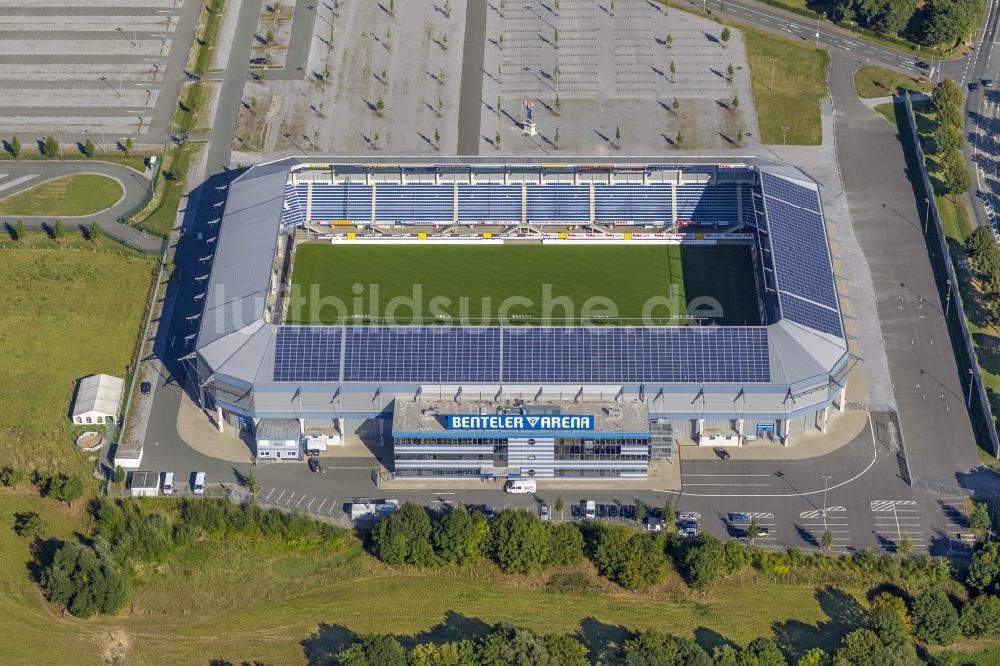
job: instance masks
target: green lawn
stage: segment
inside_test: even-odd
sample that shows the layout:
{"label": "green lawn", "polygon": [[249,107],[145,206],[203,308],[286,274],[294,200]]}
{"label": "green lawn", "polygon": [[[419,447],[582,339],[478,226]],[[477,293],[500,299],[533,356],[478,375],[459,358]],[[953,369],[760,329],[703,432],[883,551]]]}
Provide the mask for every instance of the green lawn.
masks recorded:
{"label": "green lawn", "polygon": [[138,227],[157,236],[166,237],[176,224],[178,207],[185,187],[185,182],[191,151],[203,149],[201,144],[185,143],[178,147],[172,147],[165,150],[163,166],[154,197],[146,209],[138,214],[135,223]]}
{"label": "green lawn", "polygon": [[893,71],[874,66],[865,66],[855,72],[854,82],[858,96],[863,99],[869,99],[901,94],[905,91],[920,92],[930,92],[932,85],[918,81],[909,76]]}
{"label": "green lawn", "polygon": [[[756,305],[737,308],[733,303],[733,270],[739,274],[740,261],[750,262],[747,248],[700,247],[687,249],[677,245],[553,245],[525,244],[444,246],[436,245],[341,245],[315,244],[298,247],[293,274],[293,299],[288,318],[291,323],[337,323],[342,317],[349,323],[371,323],[354,315],[374,316],[373,322],[391,321],[398,324],[446,322],[488,325],[503,319],[513,324],[536,323],[563,325],[578,323],[581,316],[595,323],[605,320],[627,325],[643,324],[644,308],[648,308],[653,324],[682,323],[669,317],[684,314],[687,302],[696,296],[725,297],[724,313],[735,318],[756,310]],[[417,306],[392,307],[403,298]],[[745,285],[750,272],[740,274]],[[702,277],[689,279],[689,273]]]}
{"label": "green lawn", "polygon": [[51,180],[0,201],[0,215],[26,215],[81,216],[97,213],[113,206],[123,196],[123,188],[116,180],[102,176],[89,174],[62,177]]}
{"label": "green lawn", "polygon": [[[0,249],[0,280],[9,286],[0,297],[4,316],[0,318],[0,347],[3,351],[3,361],[0,365],[0,386],[7,387],[0,402],[0,461],[29,471],[35,467],[86,474],[66,432],[68,410],[75,380],[95,372],[123,376],[130,363],[144,313],[155,261],[123,250],[110,241],[85,244],[88,249]],[[67,242],[84,244],[82,240],[68,238]]]}
{"label": "green lawn", "polygon": [[[788,128],[785,140],[789,145],[818,145],[822,141],[821,118],[819,100],[828,95],[826,82],[829,59],[828,53],[806,44],[772,36],[772,35],[738,25],[745,38],[752,81],[752,87],[762,142],[766,144],[780,144],[783,140],[783,126]],[[772,86],[772,66],[774,74]]]}

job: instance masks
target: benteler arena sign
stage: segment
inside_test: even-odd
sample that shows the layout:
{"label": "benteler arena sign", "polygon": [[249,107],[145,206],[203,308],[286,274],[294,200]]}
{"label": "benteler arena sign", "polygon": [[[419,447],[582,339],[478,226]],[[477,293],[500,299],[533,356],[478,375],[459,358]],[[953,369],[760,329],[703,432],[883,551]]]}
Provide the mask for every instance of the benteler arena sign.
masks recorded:
{"label": "benteler arena sign", "polygon": [[450,430],[495,431],[524,431],[528,432],[543,431],[588,431],[594,429],[594,415],[513,415],[509,414],[491,415],[463,415],[447,415],[446,427]]}

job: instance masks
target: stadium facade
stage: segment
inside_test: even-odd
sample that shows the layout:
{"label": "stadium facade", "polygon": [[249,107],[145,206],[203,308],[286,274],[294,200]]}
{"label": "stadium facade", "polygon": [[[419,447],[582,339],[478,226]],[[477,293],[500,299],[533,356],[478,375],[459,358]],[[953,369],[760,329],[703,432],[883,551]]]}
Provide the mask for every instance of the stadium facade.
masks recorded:
{"label": "stadium facade", "polygon": [[[231,184],[210,269],[195,351],[189,358],[195,375],[194,393],[218,424],[254,429],[274,420],[298,420],[303,437],[317,424],[351,437],[393,443],[392,470],[397,477],[532,476],[539,478],[646,478],[651,460],[669,457],[678,438],[711,445],[746,444],[765,437],[787,442],[798,433],[826,429],[832,410],[844,408],[849,359],[818,186],[796,168],[768,162],[749,164],[471,164],[467,163],[368,165],[291,158],[251,168]],[[421,326],[391,327],[364,323],[324,326],[283,325],[296,233],[318,238],[340,226],[335,242],[381,241],[454,242],[454,230],[465,232],[460,243],[531,238],[549,242],[654,242],[745,243],[752,245],[761,326]]]}

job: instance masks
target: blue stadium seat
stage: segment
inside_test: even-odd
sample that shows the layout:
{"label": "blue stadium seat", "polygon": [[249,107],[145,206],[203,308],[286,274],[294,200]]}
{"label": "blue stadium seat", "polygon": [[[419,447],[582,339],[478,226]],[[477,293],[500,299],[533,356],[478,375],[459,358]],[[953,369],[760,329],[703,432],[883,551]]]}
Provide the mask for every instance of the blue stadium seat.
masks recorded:
{"label": "blue stadium seat", "polygon": [[672,184],[655,184],[646,186],[635,183],[624,183],[615,185],[595,184],[595,221],[604,223],[625,222],[640,224],[662,225],[672,222]]}

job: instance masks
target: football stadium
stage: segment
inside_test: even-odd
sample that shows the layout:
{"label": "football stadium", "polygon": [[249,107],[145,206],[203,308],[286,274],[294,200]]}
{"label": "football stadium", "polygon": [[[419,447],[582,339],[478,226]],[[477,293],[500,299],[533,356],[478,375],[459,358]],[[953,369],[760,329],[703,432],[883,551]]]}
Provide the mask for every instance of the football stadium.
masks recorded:
{"label": "football stadium", "polygon": [[379,451],[388,473],[398,478],[502,478],[644,480],[653,462],[672,458],[678,443],[741,447],[764,439],[788,443],[800,432],[825,431],[832,412],[844,408],[849,360],[822,206],[816,183],[796,168],[776,163],[556,164],[462,162],[371,164],[291,158],[252,167],[231,184],[205,276],[206,289],[191,366],[191,390],[218,427],[249,431],[256,460],[300,460],[305,453],[359,439]]}

